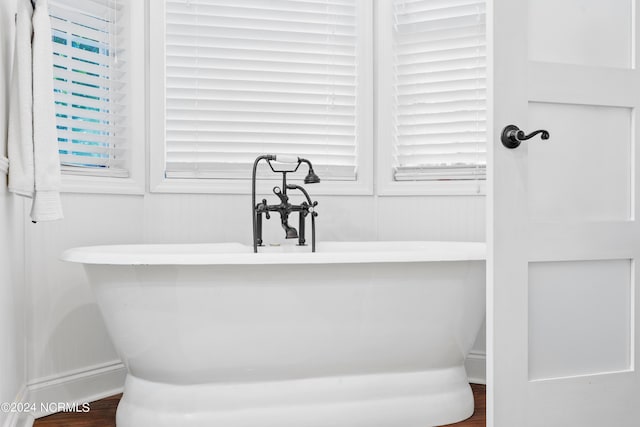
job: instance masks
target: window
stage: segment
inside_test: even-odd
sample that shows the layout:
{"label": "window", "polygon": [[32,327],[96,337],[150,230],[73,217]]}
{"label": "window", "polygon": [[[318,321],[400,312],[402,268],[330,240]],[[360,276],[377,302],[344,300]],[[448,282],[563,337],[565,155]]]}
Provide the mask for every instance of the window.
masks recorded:
{"label": "window", "polygon": [[[152,121],[151,132],[152,148],[152,189],[172,182],[173,187],[157,191],[180,191],[178,180],[184,179],[204,193],[215,179],[228,184],[249,177],[252,162],[258,154],[297,154],[312,159],[322,177],[342,183],[373,179],[372,155],[374,128],[376,133],[379,194],[432,194],[433,188],[437,194],[476,194],[485,177],[486,115],[485,0],[276,0],[265,2],[254,0],[164,0],[151,6],[151,95]],[[374,122],[371,108],[375,96],[377,111]],[[377,75],[374,89],[371,72],[375,64]],[[370,182],[364,194],[373,190]],[[371,53],[376,50],[376,64]],[[372,9],[376,5],[375,23]]]}
{"label": "window", "polygon": [[165,144],[164,175],[169,178],[211,178],[228,179],[249,178],[253,161],[260,154],[292,154],[311,159],[315,169],[324,180],[355,180],[359,172],[359,146],[366,134],[361,130],[365,126],[362,90],[368,86],[365,71],[370,73],[370,65],[365,63],[361,23],[363,0],[277,0],[266,2],[250,0],[165,0],[164,30],[165,34]]}
{"label": "window", "polygon": [[476,192],[479,180],[484,180],[486,165],[486,62],[485,39],[485,0],[383,0],[380,26],[385,28],[381,47],[381,74],[380,98],[388,103],[388,108],[382,101],[379,120],[390,120],[379,130],[381,160],[379,164],[383,178],[382,187],[389,189],[400,186],[413,189],[454,188],[469,188],[471,192]]}
{"label": "window", "polygon": [[126,52],[120,38],[124,33],[122,23],[123,2],[115,0],[49,0],[54,52],[54,85],[59,147],[63,174],[92,175],[127,178],[130,173],[130,155],[127,118],[129,110],[127,95]]}
{"label": "window", "polygon": [[484,0],[458,0],[454,1],[432,0],[395,0],[394,11],[395,125],[395,149],[394,168],[396,180],[476,179],[485,177],[485,158],[486,132],[485,111],[486,107],[485,62],[485,9]]}

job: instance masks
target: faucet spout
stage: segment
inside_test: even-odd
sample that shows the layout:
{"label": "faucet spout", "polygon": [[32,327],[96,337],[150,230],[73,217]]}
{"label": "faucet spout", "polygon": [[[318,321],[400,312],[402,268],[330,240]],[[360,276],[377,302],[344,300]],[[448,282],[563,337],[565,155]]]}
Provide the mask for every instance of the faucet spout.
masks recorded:
{"label": "faucet spout", "polygon": [[298,237],[298,233],[296,229],[288,224],[288,218],[283,217],[282,222],[282,226],[285,231],[286,235],[286,239],[297,239]]}

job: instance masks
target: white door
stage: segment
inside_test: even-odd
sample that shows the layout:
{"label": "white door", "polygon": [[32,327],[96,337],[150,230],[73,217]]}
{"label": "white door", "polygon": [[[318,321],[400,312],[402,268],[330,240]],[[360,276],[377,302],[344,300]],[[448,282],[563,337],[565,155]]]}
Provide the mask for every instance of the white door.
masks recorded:
{"label": "white door", "polygon": [[[636,67],[640,51],[639,8],[636,0],[488,0],[488,38],[490,67],[490,108],[493,122],[489,157],[488,236],[489,247],[487,316],[488,346],[488,425],[498,427],[556,426],[569,427],[640,427],[639,322],[638,262],[640,258],[639,194],[640,74]],[[547,141],[538,135],[514,149],[504,148],[499,137],[506,125],[518,125],[526,134],[542,128],[551,133]]]}

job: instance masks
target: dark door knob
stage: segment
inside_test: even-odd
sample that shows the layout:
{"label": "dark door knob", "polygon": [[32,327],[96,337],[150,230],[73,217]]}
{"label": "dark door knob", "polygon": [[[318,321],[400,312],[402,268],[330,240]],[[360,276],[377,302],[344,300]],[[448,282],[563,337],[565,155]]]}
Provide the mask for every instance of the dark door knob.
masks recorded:
{"label": "dark door knob", "polygon": [[538,134],[541,134],[541,139],[546,140],[550,138],[549,132],[545,130],[537,130],[527,135],[515,125],[508,125],[503,129],[501,137],[501,141],[506,148],[513,149],[518,147],[522,141],[525,141],[533,137]]}

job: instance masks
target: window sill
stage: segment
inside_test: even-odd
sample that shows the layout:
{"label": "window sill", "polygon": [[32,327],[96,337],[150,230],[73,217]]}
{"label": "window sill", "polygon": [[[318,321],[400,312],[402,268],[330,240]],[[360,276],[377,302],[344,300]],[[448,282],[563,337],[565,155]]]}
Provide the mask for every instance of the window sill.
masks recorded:
{"label": "window sill", "polygon": [[480,196],[486,196],[486,181],[476,181],[471,180],[467,181],[388,181],[379,184],[377,195],[381,196]]}
{"label": "window sill", "polygon": [[[238,180],[224,179],[185,179],[167,178],[152,186],[150,191],[154,193],[184,193],[207,194],[235,194],[244,195],[251,194],[251,180],[247,179]],[[359,181],[327,181],[316,184],[304,185],[312,195],[373,195],[373,190],[372,185],[368,183]],[[257,182],[257,194],[269,194],[274,186],[280,186],[282,182],[278,179],[270,180],[259,179]],[[291,181],[291,183],[300,183],[297,181]]]}
{"label": "window sill", "polygon": [[61,193],[68,193],[108,194],[144,195],[145,191],[144,184],[132,178],[124,178],[74,175],[66,174],[62,174],[62,184]]}

